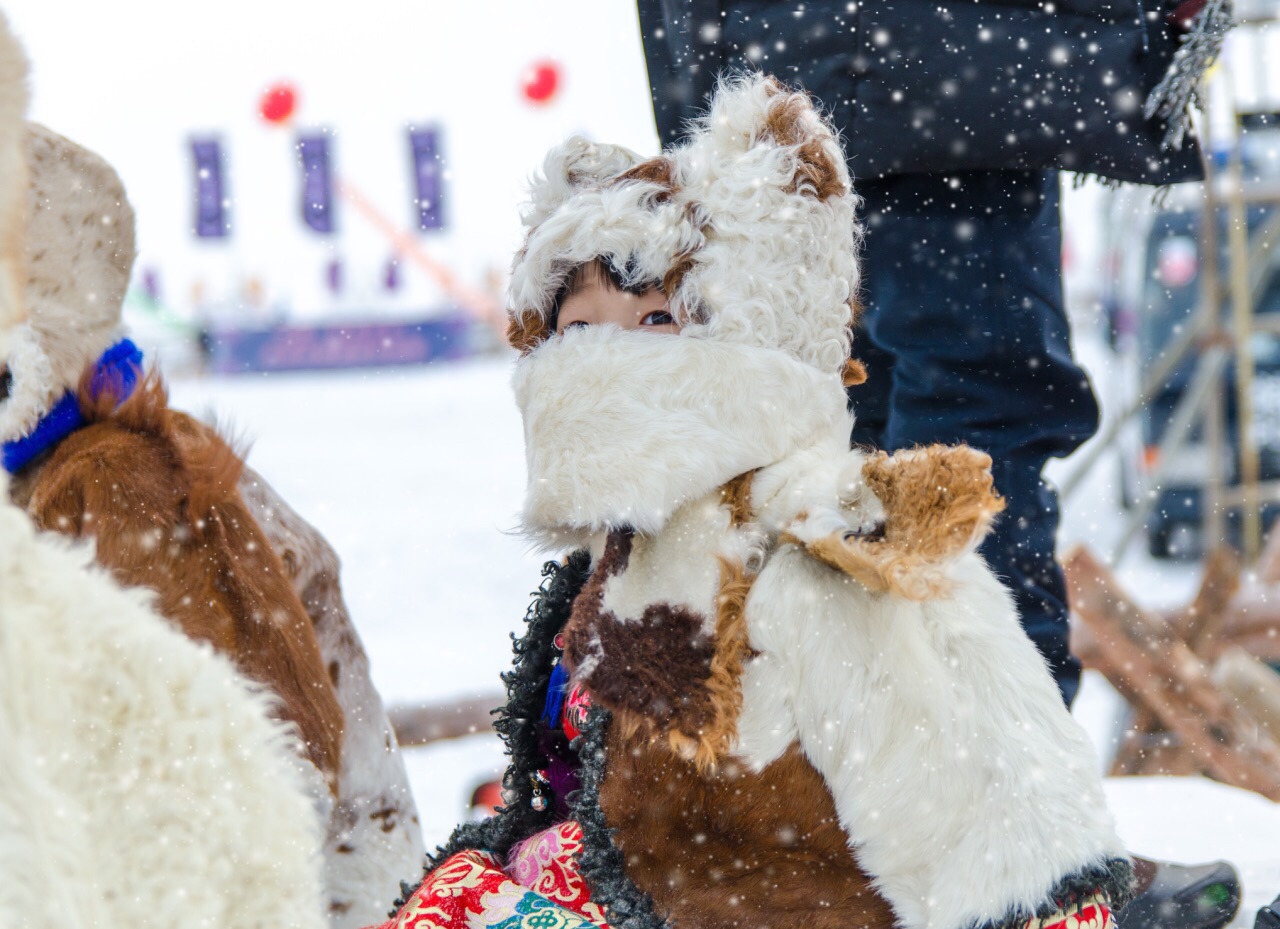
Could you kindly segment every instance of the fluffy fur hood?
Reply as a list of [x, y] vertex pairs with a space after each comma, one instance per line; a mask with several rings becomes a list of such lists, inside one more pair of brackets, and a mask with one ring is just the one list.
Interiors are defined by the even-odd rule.
[[824, 372], [839, 372], [848, 358], [854, 299], [858, 288], [856, 202], [836, 135], [805, 94], [790, 91], [773, 78], [754, 73], [723, 81], [708, 113], [691, 126], [687, 139], [648, 161], [622, 147], [572, 139], [549, 153], [524, 216], [528, 236], [514, 263], [510, 287], [513, 344], [527, 352], [545, 339], [552, 327], [556, 297], [575, 266], [602, 256], [628, 281], [661, 284], [682, 327], [681, 338], [711, 340], [778, 350]]
[[11, 375], [9, 397], [0, 404], [0, 442], [25, 437], [66, 391], [74, 389], [84, 369], [122, 336], [121, 311], [135, 256], [134, 215], [119, 177], [104, 159], [42, 126], [28, 122], [20, 138], [29, 179], [26, 190], [25, 217], [20, 233], [27, 321], [15, 330], [0, 363]]
[[513, 384], [524, 421], [529, 482], [523, 517], [524, 530], [551, 551], [584, 543], [591, 534], [625, 525], [643, 534], [656, 534], [678, 508], [707, 494], [739, 474], [776, 463], [796, 449], [829, 440], [846, 447], [851, 424], [839, 376], [821, 372], [784, 354], [748, 345], [621, 330], [609, 325], [568, 331], [519, 362]]

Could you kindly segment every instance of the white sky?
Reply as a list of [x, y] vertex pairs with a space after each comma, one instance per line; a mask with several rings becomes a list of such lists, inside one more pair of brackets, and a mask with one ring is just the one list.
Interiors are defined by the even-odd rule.
[[[157, 265], [172, 282], [200, 275], [232, 281], [264, 275], [270, 285], [290, 268], [304, 265], [311, 281], [319, 240], [302, 232], [296, 216], [297, 176], [290, 133], [263, 124], [255, 110], [262, 90], [277, 80], [291, 80], [301, 89], [297, 124], [335, 129], [335, 169], [403, 225], [411, 220], [405, 123], [436, 122], [445, 128], [450, 230], [423, 238], [423, 244], [477, 284], [491, 268], [505, 269], [519, 238], [517, 209], [528, 177], [550, 146], [576, 131], [648, 152], [656, 147], [637, 21], [631, 0], [495, 0], [468, 3], [437, 0], [366, 0], [357, 4], [274, 0], [0, 0], [32, 62], [33, 118], [104, 155], [122, 175], [139, 218], [140, 268]], [[226, 137], [235, 242], [221, 249], [190, 240], [192, 182], [187, 135], [213, 130]], [[348, 263], [380, 270], [387, 244], [347, 210], [341, 245]], [[521, 75], [533, 62], [547, 57], [561, 63], [563, 88], [548, 106], [532, 106], [520, 94]]]

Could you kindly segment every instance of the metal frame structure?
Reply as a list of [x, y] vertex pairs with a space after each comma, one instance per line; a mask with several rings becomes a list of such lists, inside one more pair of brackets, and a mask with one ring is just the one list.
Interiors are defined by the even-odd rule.
[[[1247, 229], [1247, 207], [1254, 203], [1280, 203], [1280, 182], [1262, 183], [1245, 180], [1242, 148], [1243, 118], [1256, 113], [1272, 113], [1280, 106], [1243, 108], [1231, 85], [1229, 68], [1243, 65], [1226, 54], [1218, 67], [1219, 94], [1206, 94], [1211, 110], [1204, 115], [1205, 178], [1201, 206], [1202, 267], [1200, 299], [1190, 324], [1180, 332], [1142, 383], [1137, 397], [1106, 426], [1059, 489], [1063, 500], [1069, 501], [1093, 466], [1110, 450], [1123, 427], [1158, 395], [1162, 386], [1191, 353], [1198, 354], [1195, 373], [1175, 407], [1159, 447], [1158, 462], [1148, 481], [1156, 491], [1144, 494], [1128, 518], [1110, 558], [1118, 564], [1155, 506], [1167, 465], [1189, 439], [1196, 424], [1202, 423], [1210, 464], [1203, 505], [1203, 537], [1213, 543], [1226, 541], [1225, 516], [1230, 510], [1242, 510], [1244, 555], [1248, 564], [1254, 562], [1261, 548], [1261, 512], [1263, 503], [1280, 502], [1280, 480], [1261, 482], [1259, 452], [1255, 439], [1254, 392], [1254, 361], [1250, 347], [1252, 333], [1266, 331], [1280, 335], [1280, 319], [1259, 320], [1253, 312], [1267, 275], [1250, 271], [1268, 265], [1263, 251], [1280, 239], [1280, 213], [1257, 232], [1252, 250]], [[1228, 488], [1223, 466], [1230, 458], [1226, 429], [1224, 380], [1233, 357], [1236, 371], [1237, 436], [1239, 444], [1240, 486]], [[1280, 2], [1259, 0], [1249, 4], [1237, 3], [1236, 34], [1280, 25]], [[1208, 129], [1220, 121], [1229, 125], [1227, 166], [1220, 170], [1211, 154], [1215, 142]], [[1228, 265], [1225, 278], [1219, 260], [1219, 215], [1226, 209]], [[1225, 95], [1225, 113], [1214, 112], [1215, 101]], [[1259, 69], [1266, 63], [1256, 59], [1252, 64]]]

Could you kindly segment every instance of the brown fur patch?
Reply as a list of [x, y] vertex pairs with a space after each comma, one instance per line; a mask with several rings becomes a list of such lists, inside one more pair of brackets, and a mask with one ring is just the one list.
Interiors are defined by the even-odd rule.
[[861, 362], [856, 359], [850, 358], [845, 363], [842, 373], [842, 383], [845, 387], [856, 386], [866, 382], [867, 378], [867, 372], [865, 367]]
[[789, 192], [797, 191], [804, 195], [812, 196], [822, 201], [845, 194], [847, 190], [847, 183], [843, 180], [835, 163], [828, 154], [822, 140], [812, 139], [799, 146], [797, 153], [799, 164]]
[[540, 314], [532, 309], [520, 312], [513, 312], [509, 319], [507, 334], [508, 343], [522, 354], [526, 355], [552, 335], [549, 322]]
[[731, 750], [737, 739], [737, 723], [741, 713], [742, 698], [741, 681], [744, 663], [750, 654], [745, 608], [754, 578], [747, 575], [742, 565], [720, 557], [720, 577], [714, 645], [708, 676], [704, 686], [709, 697], [710, 709], [709, 718], [695, 735], [676, 729], [668, 731], [668, 745], [681, 757], [691, 760], [699, 771], [708, 772]]
[[[678, 755], [693, 762], [699, 771], [709, 771], [735, 744], [742, 701], [741, 680], [744, 663], [752, 653], [748, 638], [745, 607], [754, 579], [741, 564], [721, 557], [713, 656], [705, 686], [710, 698], [710, 718], [705, 726], [695, 734], [673, 729], [667, 733], [668, 744]], [[750, 500], [754, 470], [728, 481], [721, 489], [723, 503], [729, 508], [732, 527], [738, 528], [750, 522], [754, 516]]]
[[[636, 180], [654, 184], [664, 187], [671, 191], [675, 191], [674, 174], [674, 165], [669, 159], [660, 156], [640, 163], [617, 176], [613, 183], [632, 180]], [[669, 199], [670, 193], [663, 198]]]
[[622, 726], [655, 733], [691, 716], [699, 720], [706, 715], [706, 698], [695, 707], [685, 705], [710, 672], [711, 647], [700, 631], [701, 618], [663, 604], [649, 607], [637, 621], [623, 623], [602, 605], [607, 580], [627, 570], [632, 549], [633, 533], [627, 529], [610, 532], [603, 553], [573, 605], [565, 630], [565, 662], [596, 702], [619, 715]]
[[280, 699], [280, 716], [296, 724], [309, 756], [336, 789], [344, 720], [309, 619], [279, 560], [236, 489], [244, 462], [214, 430], [168, 408], [165, 386], [154, 374], [143, 381], [129, 400], [115, 410], [110, 389], [95, 401], [82, 388], [80, 402], [89, 424], [60, 443], [25, 489], [29, 513], [40, 528], [96, 540], [96, 558], [123, 584], [156, 590], [158, 611], [194, 639], [209, 642], [251, 678], [268, 687]]
[[743, 526], [752, 521], [754, 513], [751, 503], [751, 493], [755, 471], [753, 470], [744, 473], [728, 481], [721, 489], [722, 501], [729, 509], [730, 513], [731, 525], [736, 528]]
[[889, 592], [917, 601], [945, 595], [950, 587], [941, 566], [976, 545], [989, 529], [994, 516], [1004, 509], [1003, 500], [993, 491], [990, 456], [968, 447], [934, 445], [891, 456], [882, 451], [869, 458], [862, 469], [865, 481], [884, 506], [886, 517], [882, 539], [830, 536], [805, 544], [808, 551], [823, 562], [850, 575], [874, 592]]
[[604, 589], [608, 579], [626, 570], [633, 538], [630, 532], [610, 532], [603, 555], [574, 603], [565, 631], [565, 659], [572, 672], [587, 667], [587, 673], [575, 676], [590, 693], [593, 701], [618, 715], [620, 726], [630, 731], [644, 730], [652, 736], [676, 729], [696, 734], [710, 719], [712, 712], [705, 683], [710, 675], [714, 651], [711, 641], [702, 633], [702, 618], [690, 611], [665, 604], [649, 605], [639, 618], [624, 623], [603, 606]]
[[670, 297], [676, 293], [684, 278], [695, 265], [695, 252], [687, 252], [678, 256], [664, 276], [662, 283], [662, 292]]
[[839, 822], [829, 789], [796, 745], [758, 774], [731, 760], [710, 773], [652, 743], [631, 739], [612, 726], [607, 743], [608, 763], [599, 802], [624, 858], [627, 875], [655, 900], [658, 910], [684, 929], [740, 929], [744, 926], [801, 926], [812, 929], [891, 929], [894, 915], [855, 860]]
[[[628, 532], [611, 533], [599, 562], [575, 603], [566, 630], [566, 663], [573, 669], [588, 661], [591, 671], [581, 679], [595, 702], [613, 711], [619, 732], [666, 742], [670, 749], [702, 770], [711, 769], [735, 744], [742, 700], [741, 680], [744, 663], [751, 654], [744, 610], [753, 580], [743, 565], [721, 557], [714, 637], [702, 634], [703, 618], [688, 610], [664, 604], [649, 605], [638, 620], [622, 622], [602, 605], [605, 581], [627, 570], [633, 536]], [[720, 491], [734, 527], [740, 527], [753, 519], [750, 497], [754, 472], [747, 472], [725, 484]]]
[[846, 182], [842, 179], [839, 166], [827, 151], [824, 138], [814, 135], [808, 123], [815, 118], [812, 101], [805, 93], [790, 91], [775, 79], [770, 79], [769, 86], [772, 96], [762, 131], [783, 146], [796, 146], [797, 168], [793, 180], [784, 190], [788, 193], [798, 192], [824, 201], [847, 192]]
[[852, 341], [856, 329], [860, 322], [865, 308], [859, 296], [855, 293], [847, 302], [850, 309], [850, 337]]

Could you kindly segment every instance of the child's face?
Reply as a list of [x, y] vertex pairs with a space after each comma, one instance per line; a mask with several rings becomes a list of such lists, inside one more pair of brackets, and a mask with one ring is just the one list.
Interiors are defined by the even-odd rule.
[[669, 310], [667, 297], [656, 288], [639, 295], [612, 288], [597, 278], [585, 282], [561, 303], [557, 320], [557, 332], [562, 332], [572, 327], [608, 323], [612, 323], [624, 329], [640, 329], [648, 332], [677, 333], [680, 329]]

